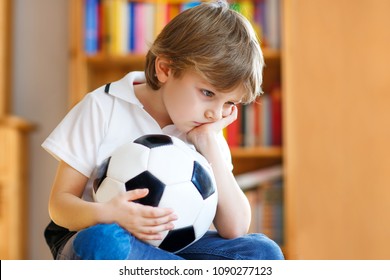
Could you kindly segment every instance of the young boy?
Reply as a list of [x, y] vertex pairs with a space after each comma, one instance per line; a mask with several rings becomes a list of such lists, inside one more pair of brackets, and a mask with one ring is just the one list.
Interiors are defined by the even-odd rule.
[[[253, 101], [261, 92], [263, 56], [252, 27], [244, 17], [230, 9], [225, 0], [205, 3], [183, 12], [171, 21], [156, 39], [147, 54], [145, 72], [131, 72], [122, 79], [102, 87], [85, 96], [83, 100], [73, 108], [42, 145], [49, 152], [60, 161], [50, 196], [49, 210], [52, 221], [45, 231], [45, 236], [55, 259], [283, 259], [283, 255], [276, 243], [261, 234], [247, 234], [251, 216], [249, 203], [233, 177], [230, 151], [220, 131], [237, 119], [237, 103]], [[173, 221], [178, 218], [172, 210], [141, 205], [132, 201], [148, 195], [148, 188], [126, 192], [105, 203], [93, 203], [91, 197], [92, 171], [120, 145], [149, 133], [162, 133], [178, 137], [197, 149], [210, 163], [214, 172], [218, 190], [218, 204], [214, 224], [216, 231], [210, 231], [198, 241], [175, 255], [142, 242], [161, 238], [161, 232], [173, 228]]]

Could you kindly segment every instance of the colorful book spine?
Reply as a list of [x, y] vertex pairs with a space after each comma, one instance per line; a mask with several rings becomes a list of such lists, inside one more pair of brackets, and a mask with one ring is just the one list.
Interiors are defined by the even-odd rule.
[[232, 123], [228, 126], [227, 126], [225, 130], [225, 134], [224, 134], [228, 144], [231, 147], [236, 147], [240, 146], [240, 126], [241, 112], [239, 109], [237, 119]]
[[[145, 39], [143, 46], [144, 46], [142, 53], [146, 53], [148, 51], [149, 47], [153, 42], [156, 36], [155, 35], [155, 22], [156, 16], [155, 18], [156, 13], [155, 8], [155, 4], [149, 3], [145, 3], [144, 6], [144, 17], [141, 24], [143, 24], [144, 25]], [[149, 19], [148, 20], [147, 24], [145, 23], [145, 19]]]
[[158, 35], [167, 23], [169, 22], [168, 5], [165, 3], [164, 3], [159, 2], [155, 4], [155, 11], [154, 20], [155, 24], [154, 29], [154, 37], [157, 37]]
[[145, 32], [145, 26], [144, 22], [145, 18], [145, 7], [144, 3], [140, 3], [136, 2], [135, 4], [134, 2], [134, 36], [135, 40], [134, 47], [134, 53], [143, 53], [145, 48], [145, 39], [146, 41]]
[[272, 145], [277, 146], [281, 146], [282, 144], [282, 103], [281, 90], [279, 86], [277, 86], [272, 90], [271, 95], [271, 102], [272, 110], [271, 108], [272, 117], [271, 115], [272, 123]]
[[99, 47], [99, 38], [98, 34], [99, 30], [99, 13], [98, 0], [85, 0], [85, 52], [90, 55], [98, 53]]
[[114, 0], [114, 14], [116, 15], [114, 19], [115, 23], [114, 36], [114, 55], [122, 55], [127, 53], [127, 49], [128, 37], [129, 34], [128, 29], [128, 22], [129, 16], [127, 10], [127, 0]]
[[266, 24], [265, 33], [265, 35], [264, 35], [267, 39], [268, 45], [270, 48], [274, 48], [276, 49], [280, 48], [280, 37], [281, 39], [280, 32], [280, 12], [279, 14], [280, 8], [280, 0], [265, 0], [265, 16], [264, 14]]
[[272, 144], [272, 130], [271, 132], [272, 126], [272, 106], [271, 101], [272, 101], [269, 94], [266, 94], [261, 97], [261, 104], [262, 104], [261, 108], [263, 133], [262, 136], [262, 140], [263, 146], [271, 146]]
[[134, 52], [135, 46], [135, 31], [134, 33], [135, 25], [135, 14], [134, 3], [132, 2], [128, 2], [127, 4], [128, 20], [128, 30], [129, 34], [128, 37], [127, 52], [132, 53], [130, 52]]
[[254, 102], [250, 104], [238, 106], [238, 117], [236, 121], [228, 126], [226, 130], [226, 139], [230, 147], [249, 147], [262, 146], [266, 147], [275, 146], [282, 146], [282, 94], [280, 86], [275, 86], [271, 92], [264, 94]]
[[191, 2], [183, 3], [180, 7], [180, 12], [184, 12], [182, 11], [192, 8], [201, 4], [201, 1], [195, 1]]

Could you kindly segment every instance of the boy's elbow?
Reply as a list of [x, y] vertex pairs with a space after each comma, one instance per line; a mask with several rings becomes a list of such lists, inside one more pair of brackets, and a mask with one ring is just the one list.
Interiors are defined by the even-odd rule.
[[234, 239], [243, 236], [248, 233], [249, 228], [249, 224], [248, 226], [244, 225], [228, 225], [230, 226], [225, 226], [218, 228], [218, 232], [221, 237], [228, 239]]
[[49, 204], [48, 211], [50, 219], [56, 224], [59, 225], [61, 225], [61, 222], [57, 214], [56, 213], [55, 207], [50, 203]]

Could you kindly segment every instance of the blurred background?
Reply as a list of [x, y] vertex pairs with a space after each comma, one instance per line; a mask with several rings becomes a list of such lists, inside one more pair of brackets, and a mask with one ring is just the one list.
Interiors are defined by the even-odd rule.
[[[318, 0], [255, 0], [251, 1], [238, 1], [250, 17], [257, 18], [259, 10], [267, 12], [278, 10], [277, 15], [266, 19], [267, 27], [256, 26], [262, 40], [267, 66], [265, 70], [265, 96], [276, 96], [282, 110], [276, 130], [282, 133], [282, 140], [266, 144], [264, 139], [253, 143], [238, 143], [230, 137], [236, 176], [250, 172], [247, 194], [255, 206], [254, 214], [259, 231], [269, 219], [273, 219], [277, 228], [269, 231], [269, 235], [275, 234], [288, 259], [390, 259], [390, 147], [390, 41], [390, 0], [342, 0], [338, 1]], [[83, 25], [84, 9], [89, 1], [75, 0], [0, 0], [0, 63], [0, 126], [0, 259], [52, 259], [42, 233], [49, 220], [47, 205], [51, 186], [58, 162], [39, 146], [65, 115], [69, 108], [87, 92], [97, 86], [142, 66], [143, 60], [139, 53], [114, 55], [99, 45], [96, 50], [84, 48]], [[278, 179], [275, 185], [284, 191], [271, 192], [271, 210], [265, 207], [264, 196], [270, 196], [265, 190], [272, 189], [266, 178], [275, 178], [275, 165]], [[242, 108], [252, 120], [256, 109]], [[258, 209], [270, 212], [269, 216], [259, 217]], [[260, 110], [265, 111], [266, 102], [261, 102]], [[121, 2], [155, 2], [159, 1], [126, 1]], [[169, 3], [189, 2], [173, 0]]]
[[[19, 176], [27, 176], [28, 180], [22, 187], [21, 194], [26, 193], [27, 197], [25, 201], [27, 208], [25, 212], [26, 218], [23, 222], [27, 222], [26, 232], [21, 233], [26, 240], [24, 252], [24, 257], [28, 259], [50, 259], [51, 255], [43, 237], [43, 230], [49, 220], [47, 205], [51, 184], [54, 178], [57, 162], [39, 146], [65, 114], [68, 108], [68, 69], [69, 47], [68, 39], [69, 1], [65, 0], [39, 0], [35, 1], [23, 0], [11, 0], [12, 8], [7, 11], [1, 7], [4, 16], [9, 16], [12, 32], [8, 38], [11, 39], [10, 66], [11, 71], [10, 76], [9, 92], [1, 92], [1, 95], [5, 94], [10, 96], [8, 113], [20, 117], [34, 125], [34, 129], [30, 131], [26, 151], [28, 160], [27, 167], [28, 173]], [[8, 229], [1, 227], [1, 241], [9, 244], [13, 242], [4, 238]], [[11, 215], [13, 220], [18, 217], [7, 211], [1, 215]], [[4, 205], [5, 201], [3, 197], [0, 202]]]

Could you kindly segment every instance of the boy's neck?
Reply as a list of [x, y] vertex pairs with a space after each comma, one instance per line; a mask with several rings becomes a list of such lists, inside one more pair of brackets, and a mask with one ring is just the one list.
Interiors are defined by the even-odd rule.
[[151, 117], [156, 120], [160, 127], [163, 128], [168, 125], [173, 124], [169, 116], [161, 97], [159, 90], [154, 90], [145, 83], [143, 84], [134, 85], [134, 90], [135, 94], [138, 99], [143, 105], [146, 112], [148, 112]]

